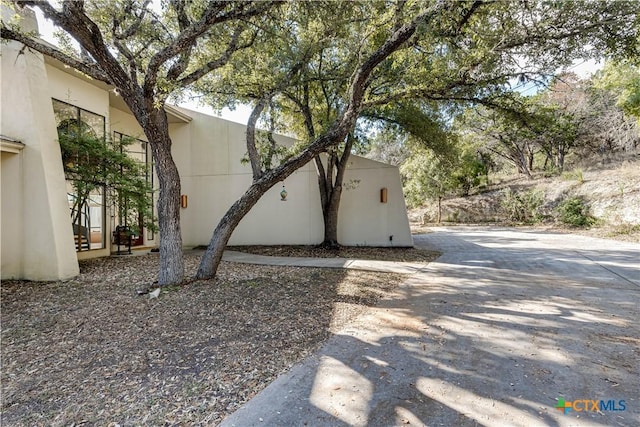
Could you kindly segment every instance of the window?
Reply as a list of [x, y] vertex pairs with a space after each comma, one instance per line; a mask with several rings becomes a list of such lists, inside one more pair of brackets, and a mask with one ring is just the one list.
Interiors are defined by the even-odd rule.
[[53, 106], [61, 148], [65, 173], [67, 180], [67, 190], [75, 243], [77, 251], [85, 251], [106, 248], [106, 217], [105, 188], [101, 183], [91, 179], [91, 171], [101, 167], [102, 159], [92, 154], [91, 146], [98, 144], [105, 145], [105, 117], [99, 115], [61, 101], [53, 99]]
[[[115, 145], [120, 147], [121, 152], [125, 153], [130, 157], [143, 166], [142, 170], [145, 176], [141, 176], [147, 183], [150, 189], [154, 189], [154, 180], [152, 154], [148, 142], [130, 136], [119, 132], [114, 132], [114, 137]], [[137, 234], [131, 245], [139, 245], [143, 244], [143, 232], [145, 223], [154, 223], [155, 216], [153, 200], [153, 192], [149, 192], [148, 197], [151, 202], [146, 215], [152, 218], [145, 218], [142, 212], [139, 213], [137, 224], [129, 224], [127, 217], [119, 214], [117, 219], [118, 223], [113, 225], [114, 228], [116, 225], [133, 226], [137, 230]], [[154, 227], [149, 227], [147, 230], [147, 240], [154, 240], [155, 236]], [[117, 212], [122, 212], [118, 208]]]

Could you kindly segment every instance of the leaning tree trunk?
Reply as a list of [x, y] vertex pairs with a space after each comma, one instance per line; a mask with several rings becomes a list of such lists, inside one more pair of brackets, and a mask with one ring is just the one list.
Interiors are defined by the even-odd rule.
[[233, 232], [239, 223], [244, 217], [259, 200], [266, 191], [279, 181], [273, 179], [273, 183], [265, 182], [261, 182], [255, 183], [229, 208], [216, 227], [211, 240], [203, 256], [198, 270], [196, 275], [196, 279], [206, 279], [214, 277], [223, 255], [226, 246]]
[[233, 232], [242, 219], [269, 189], [290, 175], [332, 145], [333, 141], [338, 141], [344, 138], [352, 127], [357, 117], [357, 109], [352, 106], [345, 113], [342, 118], [332, 129], [312, 143], [306, 150], [289, 160], [280, 166], [261, 175], [249, 188], [227, 211], [217, 225], [209, 244], [202, 258], [195, 279], [209, 279], [215, 277], [218, 268], [225, 248]]
[[160, 286], [179, 284], [184, 280], [184, 270], [180, 221], [180, 195], [181, 191], [180, 178], [177, 167], [171, 155], [171, 140], [169, 134], [166, 114], [162, 108], [154, 111], [144, 127], [144, 131], [150, 143], [152, 151], [159, 184], [159, 196], [157, 206], [160, 235], [160, 268], [158, 282]]
[[374, 52], [369, 56], [353, 74], [349, 90], [349, 97], [346, 108], [327, 133], [318, 138], [305, 150], [278, 167], [263, 174], [258, 178], [254, 177], [254, 182], [238, 201], [233, 204], [220, 221], [214, 232], [208, 247], [203, 256], [196, 275], [196, 279], [208, 279], [214, 277], [220, 264], [225, 247], [237, 225], [267, 190], [313, 159], [317, 155], [333, 145], [338, 141], [342, 141], [354, 127], [361, 110], [364, 96], [371, 73], [382, 61], [399, 48], [414, 34], [419, 21], [424, 21], [439, 8], [435, 8], [427, 13], [422, 14], [411, 22], [399, 28]]

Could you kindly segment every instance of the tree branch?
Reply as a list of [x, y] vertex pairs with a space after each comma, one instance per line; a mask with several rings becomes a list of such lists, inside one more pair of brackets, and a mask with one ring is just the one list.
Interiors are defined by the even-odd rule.
[[[209, 62], [203, 66], [177, 81], [177, 84], [181, 87], [185, 87], [195, 82], [210, 72], [227, 64], [234, 52], [251, 46], [255, 39], [255, 35], [248, 42], [238, 46], [238, 42], [243, 31], [243, 26], [238, 26], [234, 32], [225, 52], [218, 58]], [[178, 77], [179, 73], [175, 76]], [[181, 73], [184, 70], [180, 70]], [[170, 76], [168, 73], [168, 79]]]
[[109, 76], [96, 67], [95, 64], [84, 62], [62, 52], [56, 48], [46, 43], [10, 29], [3, 25], [0, 29], [0, 36], [2, 39], [15, 40], [40, 53], [51, 57], [81, 72], [94, 79], [108, 83], [111, 83]]
[[[210, 29], [214, 25], [240, 18], [246, 18], [256, 16], [282, 1], [244, 2], [239, 4], [222, 1], [213, 1], [209, 3], [200, 20], [191, 24], [188, 28], [181, 32], [173, 42], [157, 53], [151, 58], [143, 88], [145, 93], [152, 93], [157, 81], [159, 71], [162, 65], [172, 58], [190, 48], [195, 44], [196, 40]], [[229, 4], [235, 5], [229, 12], [222, 13]]]

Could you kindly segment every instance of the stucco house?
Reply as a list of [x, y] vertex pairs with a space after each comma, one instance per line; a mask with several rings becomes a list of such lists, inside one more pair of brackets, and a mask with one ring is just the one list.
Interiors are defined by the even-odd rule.
[[[71, 120], [86, 126], [96, 136], [104, 139], [130, 137], [136, 140], [128, 149], [130, 156], [151, 167], [153, 160], [143, 133], [130, 111], [111, 86], [88, 78], [51, 58], [42, 56], [16, 42], [2, 43], [1, 94], [1, 263], [2, 279], [58, 280], [78, 275], [78, 259], [107, 256], [115, 252], [114, 231], [122, 221], [97, 190], [76, 214], [72, 223], [73, 189], [65, 179], [58, 136], [61, 123]], [[184, 108], [167, 106], [173, 144], [172, 153], [180, 173], [183, 192], [181, 218], [184, 247], [192, 247], [207, 244], [218, 220], [251, 183], [251, 168], [240, 161], [246, 154], [245, 126]], [[413, 246], [398, 168], [353, 155], [346, 174], [339, 219], [339, 241], [346, 245], [385, 246]], [[315, 167], [310, 163], [270, 190], [242, 221], [232, 236], [230, 244], [317, 244], [323, 239], [323, 223]], [[158, 245], [158, 234], [142, 227], [135, 237], [133, 249], [149, 250]], [[38, 30], [34, 16], [26, 16], [23, 25], [28, 29]], [[279, 136], [281, 144], [293, 144], [291, 137]], [[281, 200], [282, 184], [288, 193], [285, 201]], [[155, 185], [154, 173], [147, 177]]]

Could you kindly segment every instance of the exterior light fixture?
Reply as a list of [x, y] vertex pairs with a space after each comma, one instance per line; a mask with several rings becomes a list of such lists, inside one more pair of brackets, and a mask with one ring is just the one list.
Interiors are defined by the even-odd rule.
[[281, 199], [281, 201], [287, 201], [287, 196], [288, 194], [286, 190], [284, 184], [280, 193]]
[[180, 198], [180, 204], [181, 208], [187, 208], [188, 204], [188, 199], [187, 195], [181, 195]]
[[387, 203], [388, 193], [388, 192], [387, 188], [381, 188], [380, 193], [380, 203]]

